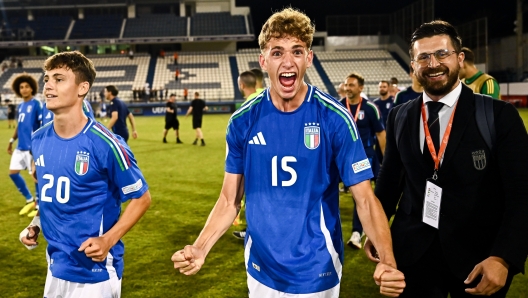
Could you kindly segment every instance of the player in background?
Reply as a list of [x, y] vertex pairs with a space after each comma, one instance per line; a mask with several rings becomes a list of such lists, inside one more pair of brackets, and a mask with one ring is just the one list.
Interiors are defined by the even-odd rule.
[[186, 275], [193, 275], [199, 271], [212, 247], [231, 225], [239, 210], [242, 197], [246, 193], [247, 232], [245, 242], [245, 263], [250, 297], [339, 297], [344, 247], [341, 230], [338, 184], [340, 177], [353, 193], [367, 235], [383, 249], [373, 277], [384, 295], [399, 296], [405, 284], [403, 274], [397, 270], [392, 251], [389, 227], [380, 203], [374, 195], [369, 181], [372, 173], [353, 120], [345, 108], [329, 95], [304, 82], [303, 78], [313, 59], [313, 53], [310, 49], [315, 29], [306, 15], [290, 7], [272, 15], [265, 23], [259, 36], [260, 53], [259, 64], [270, 76], [270, 86], [263, 94], [249, 101], [233, 114], [228, 124], [226, 135], [226, 156], [224, 181], [219, 198], [196, 241], [173, 254], [174, 268]]
[[[95, 70], [92, 62], [78, 51], [59, 53], [47, 59], [44, 65], [44, 94], [48, 109], [54, 113], [56, 119], [33, 134], [32, 143], [36, 173], [42, 193], [39, 213], [43, 216], [35, 216], [29, 227], [20, 234], [20, 241], [30, 249], [36, 247], [39, 233], [42, 229], [47, 242], [48, 271], [44, 291], [44, 298], [81, 298], [88, 297], [101, 298], [120, 297], [123, 262], [124, 245], [120, 239], [125, 235], [147, 210], [151, 201], [148, 186], [129, 148], [122, 138], [113, 134], [101, 124], [85, 116], [83, 112], [83, 98], [88, 92], [95, 78]], [[121, 217], [121, 203], [131, 200]]]
[[127, 142], [129, 138], [129, 132], [127, 127], [126, 120], [128, 119], [131, 125], [132, 131], [132, 136], [135, 140], [137, 137], [137, 133], [135, 124], [135, 120], [133, 115], [128, 109], [125, 103], [120, 100], [117, 96], [119, 91], [115, 86], [109, 84], [104, 90], [105, 98], [110, 101], [108, 110], [111, 118], [106, 126], [110, 129], [116, 134], [120, 136]]
[[163, 143], [167, 143], [166, 137], [169, 129], [174, 129], [176, 138], [176, 144], [180, 144], [184, 143], [180, 140], [179, 135], [179, 122], [177, 118], [177, 106], [175, 101], [176, 97], [176, 94], [171, 94], [168, 101], [167, 102], [166, 106], [165, 121], [165, 127], [163, 135]]
[[496, 99], [501, 99], [500, 91], [500, 87], [496, 79], [488, 74], [484, 73], [478, 69], [475, 65], [475, 54], [468, 47], [463, 47], [461, 51], [465, 54], [463, 65], [460, 69], [459, 74], [459, 79], [465, 84], [472, 89], [474, 93], [488, 95]]
[[[345, 78], [344, 85], [346, 97], [340, 101], [353, 118], [358, 130], [362, 145], [368, 161], [369, 167], [373, 174], [372, 181], [376, 180], [380, 165], [374, 149], [375, 145], [379, 145], [382, 155], [385, 150], [386, 137], [384, 125], [381, 118], [380, 112], [375, 104], [361, 96], [364, 86], [364, 78], [358, 73], [352, 72]], [[359, 215], [359, 206], [355, 204], [353, 214], [353, 225], [351, 237], [346, 244], [353, 248], [360, 249], [364, 230]]]
[[394, 106], [400, 105], [419, 97], [423, 92], [423, 88], [419, 82], [414, 74], [414, 69], [413, 71], [412, 65], [410, 65], [409, 69], [409, 77], [411, 78], [412, 84], [412, 85], [401, 91], [397, 93], [395, 98], [394, 101]]
[[196, 137], [192, 145], [197, 145], [198, 140], [202, 141], [201, 142], [201, 146], [205, 146], [205, 142], [203, 137], [203, 133], [201, 129], [203, 117], [203, 113], [208, 110], [208, 108], [205, 103], [205, 101], [199, 98], [199, 92], [194, 92], [194, 99], [191, 101], [190, 106], [185, 116], [186, 117], [192, 113], [193, 128], [196, 132]]
[[[19, 211], [19, 215], [25, 215], [36, 208], [36, 199], [38, 196], [38, 186], [35, 184], [36, 193], [35, 197], [32, 196], [23, 178], [19, 171], [27, 169], [31, 176], [31, 134], [41, 126], [42, 108], [41, 102], [34, 97], [38, 90], [38, 85], [36, 80], [30, 75], [24, 73], [16, 77], [12, 84], [12, 89], [15, 94], [23, 99], [23, 102], [19, 105], [17, 110], [18, 118], [18, 124], [9, 143], [7, 150], [8, 154], [12, 155], [9, 168], [9, 176], [26, 201], [25, 206]], [[13, 151], [13, 143], [18, 139], [17, 147]]]

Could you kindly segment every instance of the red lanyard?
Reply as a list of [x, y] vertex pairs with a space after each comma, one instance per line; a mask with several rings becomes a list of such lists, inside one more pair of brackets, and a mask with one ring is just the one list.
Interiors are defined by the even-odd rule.
[[456, 104], [451, 115], [450, 119], [448, 123], [442, 139], [441, 145], [439, 149], [438, 156], [435, 151], [434, 144], [432, 140], [426, 118], [426, 114], [425, 107], [424, 103], [422, 101], [422, 117], [424, 129], [425, 136], [429, 150], [433, 159], [435, 163], [435, 172], [433, 178], [435, 181], [437, 176], [436, 173], [438, 170], [440, 161], [445, 151], [448, 141], [452, 126], [453, 119], [455, 114]]
[[[357, 120], [360, 109], [362, 102], [363, 98], [360, 98], [360, 100], [356, 110], [356, 114], [354, 116], [354, 120], [356, 124], [357, 122]], [[352, 115], [351, 108], [350, 110], [350, 105], [348, 99], [349, 98], [345, 98], [347, 106], [347, 108], [351, 115]]]

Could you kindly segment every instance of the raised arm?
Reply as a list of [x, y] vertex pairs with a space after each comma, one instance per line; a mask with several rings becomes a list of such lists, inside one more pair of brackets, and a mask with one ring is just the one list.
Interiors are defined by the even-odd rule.
[[236, 217], [240, 208], [240, 203], [244, 193], [244, 176], [240, 174], [233, 174], [225, 172], [225, 175], [222, 189], [220, 195], [207, 220], [203, 229], [193, 245], [187, 245], [185, 248], [174, 253], [171, 259], [174, 263], [174, 268], [179, 270], [181, 274], [190, 275], [196, 274], [204, 263], [207, 255], [213, 246], [218, 240], [229, 228]]

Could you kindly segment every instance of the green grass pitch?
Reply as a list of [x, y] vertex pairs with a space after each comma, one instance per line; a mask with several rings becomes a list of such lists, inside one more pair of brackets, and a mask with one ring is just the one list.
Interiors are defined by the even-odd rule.
[[[232, 227], [218, 242], [211, 251], [202, 270], [195, 276], [184, 276], [174, 270], [170, 255], [187, 244], [191, 244], [199, 233], [217, 199], [223, 181], [225, 150], [225, 128], [230, 115], [206, 115], [203, 122], [203, 130], [206, 143], [205, 147], [190, 145], [194, 139], [191, 119], [180, 117], [180, 135], [184, 144], [176, 145], [173, 131], [169, 132], [167, 145], [162, 143], [164, 117], [136, 117], [139, 138], [129, 143], [150, 187], [152, 202], [150, 209], [135, 227], [124, 237], [125, 247], [125, 268], [122, 287], [122, 297], [247, 297], [246, 278], [243, 253], [243, 242], [230, 235], [237, 227]], [[41, 237], [39, 247], [31, 252], [26, 249], [18, 241], [18, 233], [31, 222], [27, 217], [17, 215], [24, 202], [8, 175], [10, 157], [5, 150], [14, 130], [7, 128], [7, 120], [0, 123], [0, 140], [4, 140], [4, 151], [0, 155], [0, 167], [4, 172], [0, 197], [0, 297], [42, 297], [46, 273], [45, 240]], [[341, 288], [341, 297], [381, 297], [372, 278], [375, 265], [368, 261], [363, 251], [356, 251], [346, 247]], [[350, 237], [353, 203], [349, 194], [342, 194], [340, 198], [343, 231], [345, 240]], [[528, 277], [521, 275], [516, 275], [508, 297], [526, 297], [528, 290]], [[34, 186], [26, 171], [23, 175], [33, 192]], [[520, 110], [524, 120], [528, 125], [528, 110]]]

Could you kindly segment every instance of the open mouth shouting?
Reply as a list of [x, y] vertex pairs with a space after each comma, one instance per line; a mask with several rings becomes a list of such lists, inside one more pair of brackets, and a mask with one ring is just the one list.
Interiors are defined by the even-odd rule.
[[295, 83], [297, 76], [297, 74], [292, 72], [288, 72], [284, 73], [281, 73], [279, 76], [279, 80], [282, 87], [288, 89], [293, 88], [293, 86]]

